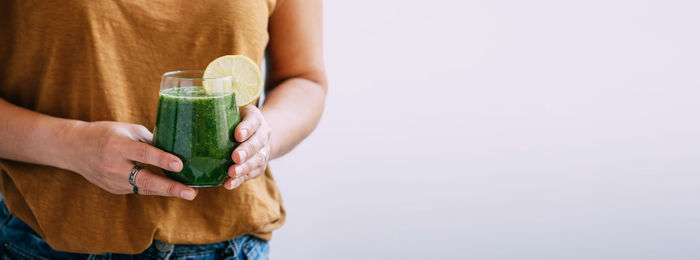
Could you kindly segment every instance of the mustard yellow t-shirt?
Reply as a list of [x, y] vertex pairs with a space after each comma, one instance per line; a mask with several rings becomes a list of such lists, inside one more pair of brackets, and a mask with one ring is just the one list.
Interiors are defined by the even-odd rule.
[[[169, 71], [187, 69], [202, 69], [216, 57], [229, 54], [244, 54], [261, 64], [268, 41], [268, 19], [276, 4], [276, 0], [247, 0], [225, 1], [210, 0], [190, 1], [159, 0], [139, 1], [117, 0], [112, 1], [70, 0], [63, 1], [13, 0], [0, 2], [0, 97], [15, 105], [57, 117], [93, 121], [107, 120], [141, 124], [153, 130], [161, 74]], [[144, 250], [156, 239], [171, 243], [200, 244], [223, 241], [248, 233], [268, 240], [272, 231], [281, 226], [284, 220], [284, 211], [278, 189], [269, 171], [230, 192], [221, 187], [201, 189], [195, 201], [155, 196], [111, 194], [92, 184], [76, 173], [56, 168], [0, 159], [0, 187], [10, 212], [28, 224], [56, 250], [85, 253], [138, 253]]]

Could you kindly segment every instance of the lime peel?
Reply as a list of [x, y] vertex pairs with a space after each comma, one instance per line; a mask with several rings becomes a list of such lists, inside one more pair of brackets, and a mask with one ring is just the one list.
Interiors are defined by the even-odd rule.
[[[250, 104], [259, 98], [263, 90], [264, 79], [258, 65], [251, 59], [243, 55], [227, 55], [220, 57], [209, 63], [204, 72], [204, 81], [203, 86], [206, 92], [212, 94], [234, 92], [236, 99], [236, 103], [239, 108]], [[232, 85], [220, 83], [228, 81], [205, 80], [208, 78], [211, 79], [232, 76]]]

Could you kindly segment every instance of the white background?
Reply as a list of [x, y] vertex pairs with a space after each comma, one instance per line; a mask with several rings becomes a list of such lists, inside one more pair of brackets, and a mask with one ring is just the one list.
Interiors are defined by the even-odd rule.
[[438, 1], [334, 0], [325, 2], [325, 51], [330, 87], [325, 114], [316, 131], [292, 153], [271, 163], [286, 205], [288, 219], [284, 227], [274, 233], [271, 250], [274, 259], [700, 259], [700, 9], [700, 1], [599, 0], [589, 1]]

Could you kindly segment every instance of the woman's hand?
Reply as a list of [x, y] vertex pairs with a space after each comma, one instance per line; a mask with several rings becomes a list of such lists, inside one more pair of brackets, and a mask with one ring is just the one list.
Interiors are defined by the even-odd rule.
[[236, 128], [234, 132], [235, 139], [242, 143], [232, 152], [232, 158], [235, 164], [230, 167], [228, 171], [230, 178], [224, 184], [225, 188], [231, 190], [238, 187], [247, 180], [255, 178], [263, 174], [267, 166], [270, 154], [270, 144], [271, 130], [267, 122], [258, 108], [252, 104], [244, 107], [240, 108], [240, 113], [243, 119]]
[[[79, 123], [66, 132], [68, 138], [65, 161], [69, 162], [67, 168], [78, 173], [92, 183], [113, 194], [126, 194], [133, 193], [133, 188], [129, 181], [130, 173], [136, 162], [147, 164], [175, 172], [180, 171], [183, 167], [180, 159], [176, 156], [165, 152], [151, 145], [153, 135], [144, 126], [124, 123], [103, 121], [104, 122]], [[139, 194], [169, 196], [192, 200], [197, 194], [196, 190], [183, 184], [154, 173], [145, 168], [135, 175], [134, 181], [139, 190]]]

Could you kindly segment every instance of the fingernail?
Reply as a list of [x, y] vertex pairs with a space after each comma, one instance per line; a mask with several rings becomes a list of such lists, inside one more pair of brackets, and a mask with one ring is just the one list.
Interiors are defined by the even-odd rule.
[[178, 167], [179, 167], [179, 163], [174, 161], [170, 163], [170, 169], [173, 171], [177, 171]]
[[241, 135], [243, 140], [245, 140], [246, 136], [247, 138], [247, 132], [249, 132], [245, 129], [241, 130]]
[[241, 163], [245, 161], [246, 159], [247, 153], [244, 151], [240, 151], [239, 153], [239, 157], [241, 161]]
[[195, 196], [195, 193], [193, 191], [189, 190], [183, 190], [182, 192], [181, 190], [180, 196], [184, 199], [189, 200], [193, 200]]
[[234, 168], [234, 170], [237, 178], [238, 177], [241, 175], [242, 175], [242, 166], [239, 165]]

